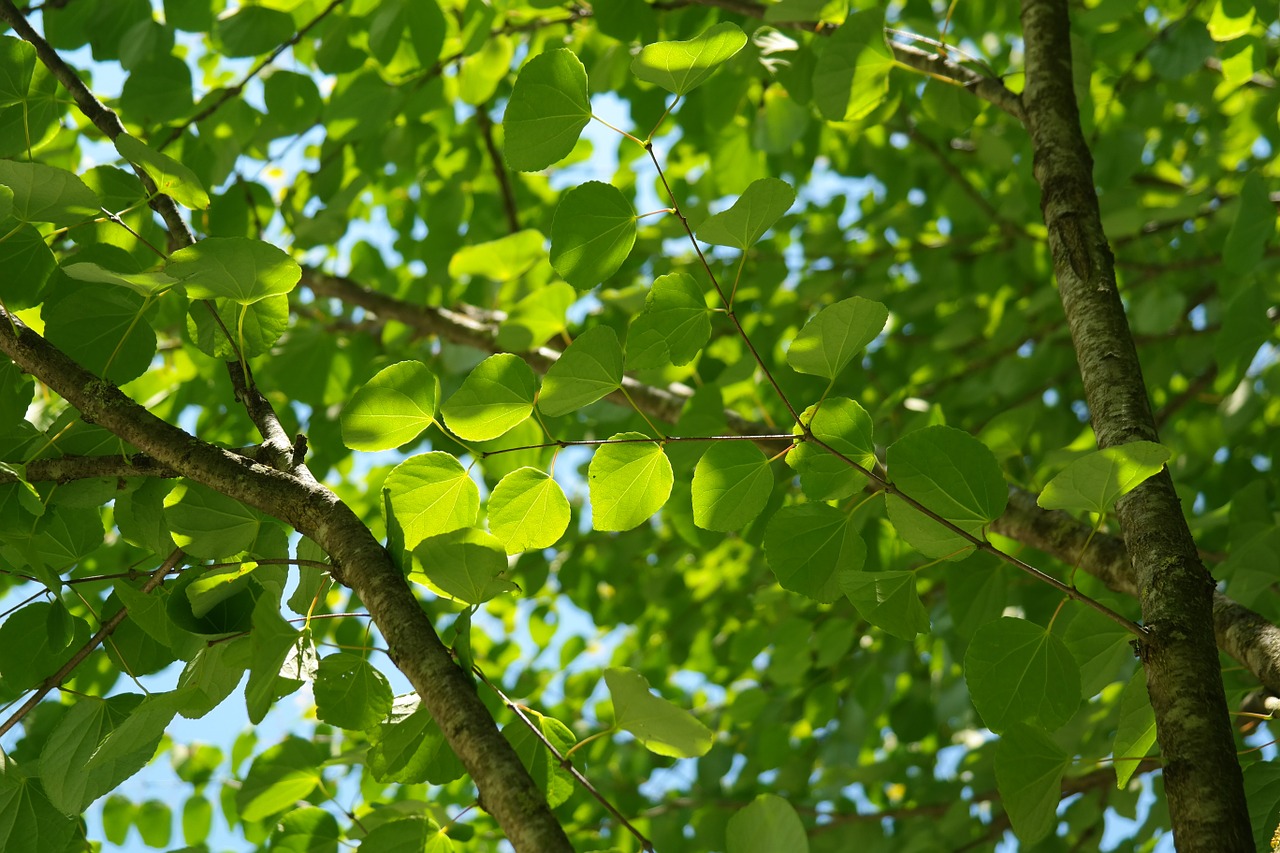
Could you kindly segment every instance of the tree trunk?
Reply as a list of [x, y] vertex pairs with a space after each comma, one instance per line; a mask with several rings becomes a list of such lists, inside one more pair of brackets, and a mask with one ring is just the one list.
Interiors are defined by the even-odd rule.
[[[1137, 581], [1144, 623], [1151, 634], [1140, 643], [1153, 708], [1176, 847], [1185, 851], [1249, 851], [1253, 849], [1241, 774], [1227, 710], [1212, 622], [1213, 579], [1200, 560], [1167, 469], [1121, 499], [1116, 509]], [[1082, 132], [1073, 84], [1067, 0], [1023, 0], [1022, 13], [1026, 59], [1026, 87], [1023, 97], [1054, 267], [1099, 448], [1159, 439], [1136, 351], [1116, 285], [1113, 256], [1104, 233], [1092, 176], [1092, 159]]]

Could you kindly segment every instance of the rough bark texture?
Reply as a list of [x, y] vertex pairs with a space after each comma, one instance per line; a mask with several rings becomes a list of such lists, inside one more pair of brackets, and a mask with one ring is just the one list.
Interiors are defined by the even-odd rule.
[[[1252, 851], [1242, 778], [1227, 712], [1213, 630], [1213, 579], [1200, 560], [1167, 469], [1122, 499], [1116, 509], [1133, 566], [1144, 620], [1150, 634], [1141, 647], [1154, 712], [1175, 842], [1180, 850]], [[1116, 286], [1113, 258], [1102, 227], [1092, 176], [1092, 159], [1082, 133], [1073, 85], [1067, 0], [1024, 0], [1022, 8], [1027, 80], [1023, 98], [1055, 271], [1099, 447], [1159, 440], [1135, 348]]]
[[413, 685], [478, 788], [483, 807], [494, 816], [517, 851], [540, 853], [573, 849], [541, 793], [476, 692], [474, 684], [455, 663], [387, 552], [359, 519], [331, 490], [202, 441], [153, 415], [113, 386], [85, 370], [7, 312], [0, 308], [0, 351], [72, 404], [86, 422], [99, 424], [145, 453], [157, 463], [282, 520], [318, 543], [332, 558], [334, 577], [357, 592], [388, 644], [390, 656]]

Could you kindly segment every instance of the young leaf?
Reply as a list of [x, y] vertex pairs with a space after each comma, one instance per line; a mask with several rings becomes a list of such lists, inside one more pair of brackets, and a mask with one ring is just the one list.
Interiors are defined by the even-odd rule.
[[515, 584], [500, 577], [508, 568], [506, 552], [496, 536], [474, 528], [466, 528], [426, 539], [414, 549], [415, 567], [409, 574], [410, 579], [429, 586], [456, 600], [469, 605], [478, 605], [502, 593], [518, 589]]
[[1117, 500], [1160, 471], [1171, 456], [1170, 450], [1157, 442], [1137, 441], [1095, 451], [1071, 463], [1050, 481], [1036, 500], [1043, 509], [1085, 510], [1097, 513], [1109, 513]]
[[917, 593], [915, 573], [898, 571], [844, 573], [840, 578], [840, 588], [864, 619], [894, 636], [909, 640], [929, 630], [929, 617]]
[[592, 507], [592, 526], [596, 531], [624, 531], [638, 526], [660, 509], [669, 497], [674, 480], [672, 468], [661, 446], [656, 440], [634, 441], [649, 438], [635, 431], [613, 435], [610, 440], [628, 440], [628, 443], [606, 444], [597, 449], [588, 468], [589, 495]]
[[626, 340], [626, 366], [628, 370], [659, 369], [669, 364], [681, 366], [692, 361], [706, 344], [711, 332], [710, 315], [703, 293], [691, 276], [683, 273], [673, 273], [656, 278], [646, 298], [644, 312], [632, 321]]
[[740, 28], [731, 23], [723, 22], [713, 26], [692, 40], [660, 42], [645, 46], [632, 62], [631, 71], [640, 79], [657, 85], [677, 95], [683, 95], [700, 85], [722, 64], [731, 58], [746, 44], [747, 38]]
[[356, 654], [341, 652], [326, 656], [320, 660], [313, 688], [316, 702], [316, 719], [338, 727], [355, 731], [369, 731], [385, 719], [392, 706], [393, 691], [385, 676], [366, 659]]
[[1156, 724], [1154, 712], [1148, 696], [1145, 670], [1139, 667], [1125, 687], [1120, 698], [1119, 719], [1114, 740], [1113, 753], [1115, 759], [1113, 763], [1117, 779], [1117, 788], [1124, 789], [1141, 764], [1138, 758], [1145, 757], [1156, 741]]
[[499, 437], [526, 419], [531, 414], [537, 390], [536, 378], [528, 364], [518, 356], [506, 352], [488, 357], [474, 368], [460, 387], [443, 406], [441, 413], [448, 428], [459, 437], [468, 441], [483, 441]]
[[861, 350], [878, 336], [887, 322], [888, 312], [883, 304], [855, 296], [824, 308], [804, 326], [787, 351], [787, 361], [795, 371], [830, 379], [836, 378]]
[[500, 326], [497, 341], [500, 347], [511, 352], [522, 352], [536, 349], [554, 335], [566, 329], [566, 313], [578, 298], [577, 292], [567, 283], [556, 281], [547, 286], [535, 290], [523, 298], [513, 306]]
[[503, 543], [507, 554], [551, 547], [557, 542], [567, 529], [571, 516], [569, 503], [558, 483], [544, 472], [532, 467], [524, 467], [512, 472], [503, 478], [492, 491], [488, 505], [489, 525], [492, 532]]
[[505, 155], [508, 166], [518, 171], [537, 171], [548, 167], [566, 157], [573, 149], [583, 128], [590, 122], [591, 114], [585, 67], [569, 48], [557, 48], [537, 55], [521, 68], [504, 113]]
[[550, 263], [563, 278], [579, 290], [588, 290], [613, 275], [627, 258], [635, 242], [637, 231], [635, 211], [618, 189], [606, 183], [591, 181], [569, 190], [561, 199], [554, 216], [551, 235]]
[[289, 293], [301, 278], [301, 267], [289, 255], [272, 245], [259, 240], [243, 237], [209, 237], [173, 253], [165, 266], [165, 273], [182, 281], [188, 296], [193, 299], [211, 299], [222, 297], [246, 305], [273, 295]]
[[713, 215], [704, 221], [696, 231], [696, 237], [706, 243], [733, 247], [745, 251], [761, 238], [787, 211], [795, 201], [795, 191], [788, 183], [776, 178], [763, 178], [753, 182], [733, 204], [729, 209]]
[[[961, 430], [943, 426], [932, 426], [905, 435], [890, 447], [887, 456], [889, 472], [895, 486], [943, 518], [975, 536], [982, 536], [983, 527], [1003, 514], [1008, 500], [1008, 488], [993, 454], [979, 441]], [[908, 542], [927, 556], [937, 558], [960, 559], [974, 548], [967, 540], [911, 507], [895, 495], [888, 495], [889, 519]]]
[[729, 820], [726, 827], [726, 843], [727, 853], [776, 853], [783, 850], [792, 853], [806, 853], [809, 849], [808, 838], [803, 824], [792, 806], [785, 799], [773, 794], [760, 794], [748, 805], [738, 810]]
[[390, 505], [403, 531], [404, 547], [410, 550], [427, 538], [474, 525], [479, 511], [479, 489], [459, 461], [447, 452], [435, 451], [412, 457], [398, 465], [386, 478], [384, 488], [389, 494]]
[[46, 222], [61, 226], [75, 225], [101, 213], [101, 202], [96, 194], [74, 173], [55, 167], [34, 163], [0, 160], [0, 184], [9, 188], [13, 192], [10, 215], [21, 222]]
[[[199, 350], [215, 358], [235, 360], [238, 352], [248, 358], [267, 353], [289, 326], [288, 296], [278, 295], [265, 298], [248, 305], [240, 304], [227, 299], [218, 299], [211, 301], [222, 323], [216, 321], [205, 304], [190, 305], [187, 318], [187, 330]], [[227, 330], [233, 336], [235, 347], [227, 336]]]
[[995, 767], [997, 787], [1015, 833], [1022, 844], [1031, 845], [1045, 837], [1057, 822], [1056, 812], [1062, 795], [1061, 784], [1063, 775], [1072, 760], [1046, 733], [1023, 723], [1017, 723], [1005, 732], [996, 748]]
[[347, 447], [357, 450], [370, 451], [388, 450], [405, 444], [416, 438], [433, 422], [439, 395], [439, 382], [427, 367], [418, 361], [405, 361], [385, 367], [357, 390], [342, 411], [341, 424], [343, 440]]
[[609, 668], [603, 675], [613, 703], [616, 725], [634, 735], [647, 749], [658, 754], [678, 758], [690, 758], [704, 755], [713, 747], [714, 733], [688, 712], [665, 700], [652, 694], [648, 682], [640, 673], [628, 668]]
[[537, 406], [544, 415], [554, 416], [568, 414], [602, 398], [621, 386], [623, 375], [623, 353], [616, 334], [610, 326], [600, 325], [588, 329], [577, 337], [545, 374]]
[[203, 210], [209, 207], [210, 198], [194, 172], [173, 158], [152, 149], [136, 138], [123, 132], [114, 141], [117, 151], [126, 159], [143, 169], [155, 184], [159, 192], [170, 196], [175, 201], [190, 209]]
[[1078, 666], [1063, 642], [1036, 624], [1017, 618], [1003, 617], [984, 626], [977, 631], [969, 646], [965, 660], [965, 676], [973, 702], [987, 727], [996, 732], [1002, 732], [1016, 723], [1025, 722], [1049, 730], [1059, 728], [1075, 713], [1081, 702], [1080, 681]]
[[785, 507], [775, 514], [765, 531], [764, 546], [769, 566], [783, 588], [802, 594], [822, 603], [834, 602], [841, 594], [842, 577], [862, 569], [866, 558], [866, 546], [849, 517], [836, 508], [820, 503], [806, 503], [797, 506]]
[[850, 15], [826, 42], [813, 74], [814, 100], [825, 117], [831, 121], [852, 121], [865, 117], [877, 107], [888, 93], [889, 74], [895, 63], [891, 53], [885, 42], [883, 9], [867, 9]]
[[762, 512], [773, 489], [774, 477], [764, 453], [752, 443], [743, 441], [714, 443], [703, 455], [695, 468], [692, 484], [692, 499], [695, 523], [704, 529], [719, 531], [737, 530], [750, 522]]
[[[813, 435], [837, 452], [867, 469], [875, 468], [872, 418], [858, 402], [842, 397], [830, 397], [819, 407], [811, 406], [802, 413], [801, 420], [808, 424]], [[814, 443], [806, 441], [797, 444], [787, 453], [786, 462], [799, 473], [801, 486], [807, 498], [814, 501], [837, 500], [849, 497], [865, 485], [865, 477], [841, 458], [821, 448]], [[803, 432], [797, 424], [792, 431], [799, 436]]]

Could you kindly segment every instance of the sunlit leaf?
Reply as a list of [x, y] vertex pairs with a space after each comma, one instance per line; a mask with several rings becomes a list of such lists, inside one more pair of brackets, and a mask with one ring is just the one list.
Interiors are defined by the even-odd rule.
[[765, 454], [750, 442], [716, 442], [707, 449], [696, 466], [692, 483], [692, 494], [695, 523], [704, 529], [722, 531], [736, 530], [749, 523], [763, 511], [773, 487], [774, 477]]
[[823, 46], [813, 77], [814, 99], [825, 117], [832, 121], [850, 121], [863, 118], [878, 106], [888, 93], [890, 72], [896, 63], [885, 42], [883, 10], [876, 8], [850, 14]]
[[656, 278], [646, 298], [644, 312], [632, 321], [626, 340], [626, 366], [628, 370], [654, 369], [670, 364], [681, 366], [693, 360], [706, 344], [711, 332], [710, 314], [703, 293], [691, 276], [683, 273], [673, 273]]
[[441, 413], [449, 430], [464, 440], [482, 441], [499, 437], [526, 419], [531, 414], [537, 390], [537, 381], [530, 367], [518, 356], [504, 353], [490, 356], [474, 368], [458, 390], [444, 404]]
[[570, 519], [570, 505], [558, 483], [547, 474], [535, 468], [525, 467], [508, 474], [494, 488], [488, 503], [489, 529], [504, 545], [507, 553], [512, 554], [523, 551], [552, 547], [567, 530]]
[[553, 416], [568, 414], [602, 398], [621, 386], [623, 375], [623, 353], [616, 334], [610, 326], [594, 326], [580, 334], [545, 374], [538, 400], [538, 408], [544, 415]]
[[588, 96], [586, 72], [580, 60], [567, 48], [554, 48], [533, 58], [521, 68], [504, 113], [505, 153], [507, 164], [518, 171], [536, 171], [553, 165], [571, 152], [582, 130], [591, 120], [591, 108]]
[[171, 254], [164, 270], [168, 276], [181, 280], [188, 295], [194, 299], [226, 298], [241, 304], [249, 304], [269, 296], [289, 293], [300, 280], [301, 268], [289, 255], [268, 243], [244, 237], [209, 237]]
[[625, 668], [611, 668], [606, 670], [604, 676], [614, 707], [615, 724], [633, 735], [648, 749], [658, 754], [679, 758], [690, 758], [704, 755], [712, 748], [714, 733], [688, 712], [668, 701], [652, 694], [648, 682], [639, 672]]
[[556, 209], [551, 235], [550, 263], [561, 276], [579, 290], [588, 290], [613, 275], [627, 258], [635, 242], [637, 230], [635, 211], [619, 190], [608, 184], [592, 181], [574, 188], [563, 195]]
[[479, 508], [479, 489], [459, 461], [448, 453], [434, 451], [409, 458], [392, 470], [384, 484], [397, 520], [403, 529], [404, 547], [411, 550], [424, 539], [475, 524]]
[[672, 468], [660, 444], [640, 433], [631, 432], [613, 435], [610, 440], [622, 443], [603, 445], [596, 450], [587, 472], [592, 510], [592, 527], [597, 530], [629, 530], [649, 519], [668, 500], [674, 480]]
[[1169, 449], [1158, 443], [1139, 441], [1095, 451], [1073, 462], [1046, 484], [1037, 501], [1044, 509], [1086, 510], [1098, 513], [1109, 512], [1117, 500], [1160, 471], [1171, 456]]
[[765, 178], [753, 182], [731, 207], [704, 220], [695, 233], [698, 239], [708, 243], [734, 247], [745, 251], [761, 238], [795, 202], [795, 191], [788, 183], [775, 178]]
[[[801, 486], [806, 496], [812, 500], [839, 500], [850, 496], [866, 485], [866, 477], [848, 463], [853, 462], [868, 470], [874, 469], [876, 464], [871, 417], [857, 402], [844, 397], [828, 397], [820, 407], [810, 407], [801, 414], [801, 422], [808, 424], [814, 437], [829, 447], [831, 452], [810, 441], [799, 442], [787, 453], [786, 462], [799, 473]], [[799, 436], [803, 432], [797, 424], [792, 431]]]
[[887, 309], [880, 303], [855, 296], [826, 307], [807, 323], [792, 343], [787, 353], [787, 360], [791, 367], [798, 372], [834, 380], [864, 347], [876, 338], [884, 328], [888, 315]]
[[506, 552], [501, 541], [491, 534], [472, 528], [466, 528], [426, 539], [414, 549], [415, 567], [409, 576], [411, 580], [425, 583], [447, 596], [466, 604], [477, 605], [505, 592], [516, 589], [516, 585], [500, 576], [508, 569]]
[[341, 422], [344, 443], [353, 449], [369, 451], [385, 450], [401, 446], [413, 440], [434, 421], [439, 394], [439, 381], [422, 362], [406, 360], [382, 369], [357, 390], [342, 411]]
[[171, 197], [176, 202], [194, 210], [204, 210], [210, 205], [210, 198], [195, 173], [178, 161], [149, 147], [139, 139], [123, 132], [114, 141], [115, 147], [123, 157], [142, 168], [153, 181], [158, 191]]
[[723, 22], [713, 26], [695, 38], [685, 41], [658, 42], [644, 47], [632, 62], [631, 69], [633, 74], [643, 80], [660, 86], [677, 95], [683, 95], [700, 85], [721, 65], [732, 57], [746, 44], [747, 38], [740, 28], [732, 23]]

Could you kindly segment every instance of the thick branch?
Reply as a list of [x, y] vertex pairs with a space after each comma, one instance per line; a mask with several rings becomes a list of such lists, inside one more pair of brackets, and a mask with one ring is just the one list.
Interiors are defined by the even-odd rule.
[[[1132, 562], [1144, 620], [1152, 635], [1142, 648], [1149, 693], [1155, 713], [1176, 844], [1183, 850], [1252, 850], [1247, 809], [1213, 638], [1213, 580], [1200, 560], [1167, 469], [1120, 500], [1117, 511]], [[1073, 83], [1067, 0], [1024, 0], [1022, 10], [1027, 78], [1023, 101], [1034, 152], [1034, 173], [1043, 190], [1041, 202], [1061, 298], [1075, 347], [1086, 397], [1100, 448], [1158, 437], [1136, 351], [1116, 285], [1113, 257], [1103, 230], [1092, 175], [1092, 159], [1082, 133]]]
[[334, 578], [350, 586], [360, 597], [387, 642], [391, 658], [410, 680], [477, 786], [486, 810], [492, 813], [518, 851], [571, 851], [571, 845], [516, 753], [501, 734], [466, 673], [456, 665], [388, 553], [353, 512], [330, 490], [202, 441], [155, 416], [107, 382], [89, 373], [4, 309], [0, 308], [0, 351], [76, 407], [85, 421], [99, 424], [147, 454], [159, 464], [284, 521], [317, 542], [332, 557]]

